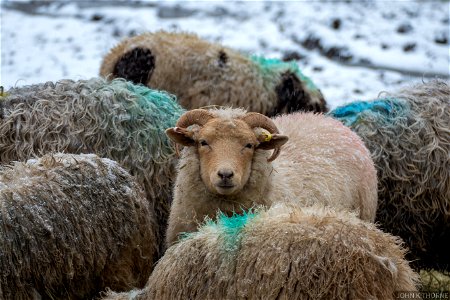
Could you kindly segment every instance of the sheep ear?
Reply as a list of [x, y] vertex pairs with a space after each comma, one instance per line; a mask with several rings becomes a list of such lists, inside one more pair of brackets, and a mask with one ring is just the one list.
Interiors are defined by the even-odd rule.
[[193, 132], [188, 130], [184, 128], [176, 127], [172, 127], [174, 128], [170, 128], [165, 131], [168, 137], [173, 141], [178, 144], [185, 146], [194, 146], [195, 142], [193, 138]]
[[272, 135], [271, 135], [270, 139], [266, 139], [265, 141], [260, 142], [260, 143], [257, 148], [259, 149], [268, 150], [279, 148], [287, 142], [289, 138], [287, 136], [279, 134], [274, 134]]

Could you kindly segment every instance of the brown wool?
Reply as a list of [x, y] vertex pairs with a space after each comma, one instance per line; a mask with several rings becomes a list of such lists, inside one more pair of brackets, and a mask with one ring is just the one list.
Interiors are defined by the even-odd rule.
[[[404, 257], [406, 250], [402, 248], [400, 239], [378, 230], [374, 224], [366, 222], [347, 212], [338, 212], [318, 206], [306, 208], [297, 208], [277, 205], [265, 212], [259, 212], [241, 228], [236, 236], [230, 236], [228, 229], [218, 224], [206, 224], [197, 232], [168, 249], [165, 255], [159, 262], [143, 290], [127, 294], [109, 294], [109, 299], [133, 299], [138, 300], [161, 299], [345, 299], [396, 299], [396, 291], [417, 291], [418, 275], [409, 266]], [[234, 243], [233, 247], [229, 249], [229, 243]]]
[[100, 75], [109, 78], [116, 78], [120, 77], [138, 83], [142, 83], [151, 88], [165, 90], [176, 95], [183, 107], [189, 109], [205, 107], [214, 105], [221, 106], [241, 107], [270, 116], [300, 110], [318, 112], [327, 112], [326, 103], [320, 91], [316, 88], [312, 89], [294, 72], [288, 68], [287, 64], [279, 70], [261, 67], [249, 57], [239, 52], [216, 43], [207, 42], [194, 34], [180, 33], [172, 33], [160, 31], [153, 33], [146, 33], [123, 40], [105, 56], [101, 65]]
[[[181, 113], [181, 109], [174, 99], [166, 94], [131, 84], [122, 79], [110, 81], [99, 78], [94, 78], [87, 80], [64, 80], [9, 89], [8, 96], [0, 100], [0, 165], [16, 161], [23, 161], [56, 152], [75, 153], [93, 153], [116, 161], [134, 176], [143, 187], [149, 202], [155, 212], [158, 224], [154, 229], [161, 247], [159, 255], [162, 255], [165, 227], [167, 221], [171, 199], [171, 188], [175, 175], [175, 150], [163, 131], [168, 127], [173, 126]], [[142, 103], [150, 103], [147, 107]]]
[[357, 124], [353, 129], [362, 139], [370, 150], [378, 173], [379, 187], [379, 207], [376, 220], [384, 230], [402, 238], [410, 250], [409, 258], [415, 267], [450, 271], [450, 132], [450, 82], [435, 80], [427, 83], [415, 85], [395, 93], [380, 95], [384, 98], [398, 99], [405, 102], [409, 107], [392, 118], [382, 122], [380, 118], [367, 118], [362, 114], [364, 121]]
[[92, 298], [107, 287], [120, 291], [128, 290], [144, 285], [153, 267], [153, 262], [157, 256], [158, 244], [152, 228], [156, 227], [155, 215], [142, 190], [133, 177], [115, 162], [95, 155], [55, 154], [32, 160], [1, 166], [0, 174], [0, 299], [71, 299]]

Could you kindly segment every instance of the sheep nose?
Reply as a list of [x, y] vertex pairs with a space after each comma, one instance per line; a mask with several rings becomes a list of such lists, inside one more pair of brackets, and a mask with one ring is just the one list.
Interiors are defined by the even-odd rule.
[[218, 176], [223, 180], [230, 179], [232, 178], [234, 174], [232, 170], [225, 169], [223, 170], [219, 170], [218, 172]]

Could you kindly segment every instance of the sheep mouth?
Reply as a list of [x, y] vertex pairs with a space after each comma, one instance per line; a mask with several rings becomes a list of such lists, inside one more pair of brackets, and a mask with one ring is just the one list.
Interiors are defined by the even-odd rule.
[[230, 189], [235, 187], [235, 185], [230, 183], [227, 183], [223, 184], [217, 184], [217, 187], [224, 189]]
[[236, 185], [229, 183], [219, 183], [221, 184], [217, 184], [215, 188], [216, 192], [217, 193], [223, 195], [230, 195], [234, 193], [236, 189]]

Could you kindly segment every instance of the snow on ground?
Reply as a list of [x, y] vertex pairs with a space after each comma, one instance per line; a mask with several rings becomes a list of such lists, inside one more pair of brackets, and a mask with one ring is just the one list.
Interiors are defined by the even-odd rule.
[[6, 88], [65, 78], [86, 79], [97, 76], [102, 57], [116, 44], [125, 37], [149, 31], [164, 30], [194, 32], [206, 39], [246, 52], [277, 58], [296, 59], [301, 69], [320, 87], [331, 107], [353, 100], [374, 98], [382, 91], [391, 91], [405, 85], [435, 77], [448, 79], [450, 71], [449, 28], [450, 4], [449, 0], [427, 1], [318, 1], [235, 2], [229, 1], [169, 1], [161, 2], [139, 1], [19, 1], [3, 0], [1, 6], [1, 84]]

